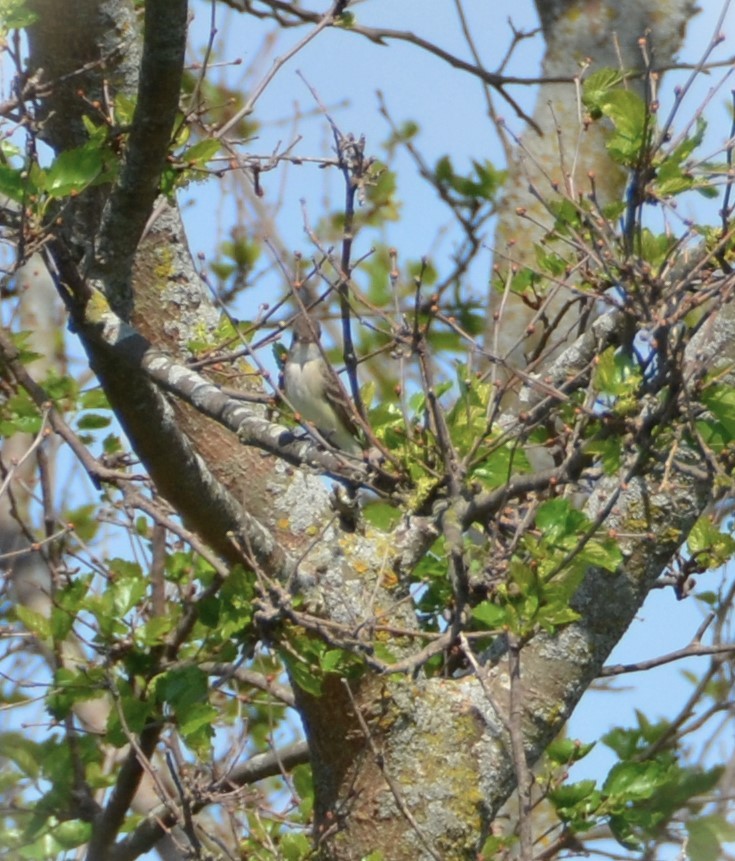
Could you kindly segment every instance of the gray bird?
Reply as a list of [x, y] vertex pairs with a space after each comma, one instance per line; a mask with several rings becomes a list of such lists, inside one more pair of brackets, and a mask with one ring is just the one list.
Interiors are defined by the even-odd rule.
[[359, 455], [363, 448], [359, 441], [359, 434], [351, 413], [349, 397], [335, 372], [325, 360], [320, 348], [321, 327], [316, 320], [301, 314], [294, 321], [292, 342], [283, 370], [284, 389], [291, 406], [305, 420], [312, 423], [326, 440], [338, 448], [351, 454]]

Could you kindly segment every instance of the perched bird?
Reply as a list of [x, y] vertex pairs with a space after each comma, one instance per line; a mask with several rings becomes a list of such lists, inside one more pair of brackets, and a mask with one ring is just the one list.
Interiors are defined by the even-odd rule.
[[305, 420], [312, 423], [326, 440], [338, 448], [351, 454], [359, 455], [363, 448], [358, 439], [359, 434], [350, 410], [350, 399], [336, 374], [323, 357], [320, 346], [321, 328], [316, 320], [301, 314], [295, 320], [293, 327], [293, 340], [283, 368], [283, 384], [286, 395], [292, 407]]

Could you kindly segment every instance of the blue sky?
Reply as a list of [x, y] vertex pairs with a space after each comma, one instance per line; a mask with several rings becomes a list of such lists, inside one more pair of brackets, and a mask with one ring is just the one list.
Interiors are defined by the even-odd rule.
[[[258, 139], [244, 147], [248, 152], [271, 153], [277, 145], [292, 141], [295, 130], [302, 138], [295, 150], [299, 155], [329, 155], [331, 142], [326, 122], [315, 114], [314, 100], [297, 73], [297, 69], [316, 90], [342, 131], [366, 136], [368, 153], [381, 156], [380, 143], [388, 137], [389, 128], [379, 113], [377, 91], [381, 91], [395, 121], [416, 120], [421, 128], [417, 143], [430, 166], [448, 152], [458, 169], [468, 169], [472, 159], [489, 159], [501, 167], [504, 159], [487, 112], [481, 84], [414, 46], [396, 41], [383, 48], [353, 35], [332, 29], [323, 32], [280, 70], [257, 104], [255, 115], [261, 126]], [[433, 255], [439, 262], [452, 248], [451, 232], [438, 242], [439, 229], [449, 221], [449, 214], [425, 183], [419, 181], [414, 166], [404, 154], [396, 163], [402, 207], [402, 221], [391, 224], [385, 240], [399, 249], [402, 259]], [[263, 176], [266, 206], [279, 207], [278, 228], [288, 248], [310, 250], [303, 232], [301, 199], [315, 218], [326, 196], [342, 193], [336, 172], [301, 166]], [[469, 60], [469, 54], [457, 20], [454, 3], [441, 0], [369, 0], [354, 7], [360, 23], [412, 31]], [[465, 6], [473, 35], [487, 68], [493, 70], [506, 52], [510, 37], [509, 17], [516, 29], [531, 31], [536, 25], [531, 0], [468, 1]], [[244, 68], [268, 71], [273, 55], [281, 55], [304, 35], [305, 30], [292, 30], [283, 34], [274, 53], [263, 59], [258, 44], [269, 28], [256, 21], [222, 9], [218, 17], [217, 58], [220, 62], [241, 59]], [[682, 57], [696, 62], [711, 35], [721, 0], [703, 0], [701, 13], [691, 20]], [[236, 202], [220, 199], [214, 220], [208, 202], [205, 219], [192, 211], [189, 218], [193, 250], [208, 253], [215, 224], [226, 224]], [[540, 72], [541, 36], [521, 42], [505, 71], [531, 77]], [[192, 42], [202, 38], [209, 30], [209, 4], [196, 2]], [[710, 107], [710, 113], [719, 109], [722, 121], [712, 133], [713, 145], [726, 139], [726, 88]], [[496, 108], [515, 132], [523, 131], [523, 121], [496, 97]], [[693, 110], [719, 75], [701, 79], [688, 99]], [[472, 288], [483, 296], [492, 254], [488, 249], [485, 271], [474, 270]], [[533, 106], [534, 88], [517, 86], [509, 90], [525, 109]], [[671, 100], [672, 87], [684, 79], [682, 74], [665, 78], [662, 93], [663, 114]], [[296, 111], [303, 117], [294, 127], [284, 121]], [[243, 72], [231, 68], [228, 79], [236, 81]], [[260, 76], [256, 74], [242, 84], [247, 89]], [[728, 45], [720, 49], [720, 59], [727, 57]]]

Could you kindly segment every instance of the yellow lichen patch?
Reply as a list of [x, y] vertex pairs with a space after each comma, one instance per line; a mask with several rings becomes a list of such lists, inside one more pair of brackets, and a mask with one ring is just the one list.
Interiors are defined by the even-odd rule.
[[102, 322], [106, 314], [110, 313], [110, 307], [103, 293], [97, 289], [93, 289], [85, 310], [86, 322], [90, 324], [97, 324]]
[[381, 580], [381, 584], [384, 588], [389, 589], [394, 589], [398, 584], [398, 578], [395, 571], [388, 569], [382, 573]]
[[158, 255], [159, 261], [155, 267], [154, 272], [155, 282], [159, 284], [160, 289], [164, 289], [167, 285], [167, 283], [171, 276], [171, 272], [174, 256], [171, 249], [165, 246], [158, 249]]

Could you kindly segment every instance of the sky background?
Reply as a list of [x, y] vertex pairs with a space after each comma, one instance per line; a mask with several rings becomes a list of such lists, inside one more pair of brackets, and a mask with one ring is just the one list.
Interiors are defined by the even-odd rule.
[[[280, 70], [257, 103], [254, 117], [261, 124], [257, 139], [244, 146], [245, 152], [265, 154], [301, 135], [295, 152], [308, 156], [331, 155], [331, 134], [298, 72], [311, 84], [343, 132], [366, 136], [368, 153], [379, 157], [390, 130], [377, 108], [381, 91], [395, 121], [416, 120], [421, 130], [416, 142], [430, 166], [448, 152], [458, 170], [469, 170], [472, 159], [503, 165], [504, 157], [489, 117], [481, 83], [412, 45], [393, 41], [383, 48], [355, 35], [331, 29], [323, 32]], [[430, 253], [439, 263], [454, 245], [451, 232], [439, 244], [436, 239], [450, 220], [449, 214], [426, 183], [420, 181], [409, 157], [403, 153], [396, 163], [402, 209], [400, 222], [390, 224], [384, 239], [399, 250], [402, 258], [417, 258]], [[264, 204], [278, 214], [278, 228], [288, 249], [310, 250], [304, 234], [301, 201], [315, 218], [327, 197], [341, 197], [341, 182], [335, 171], [323, 171], [309, 165], [282, 169], [263, 176]], [[242, 67], [222, 66], [213, 72], [249, 92], [262, 74], [269, 70], [274, 56], [281, 56], [306, 33], [305, 27], [283, 33], [274, 52], [261, 50], [273, 30], [269, 26], [229, 10], [220, 10], [217, 16], [216, 59], [223, 64], [240, 59]], [[466, 59], [471, 59], [451, 0], [367, 0], [352, 7], [361, 24], [408, 30]], [[467, 0], [464, 5], [470, 28], [486, 68], [494, 72], [509, 48], [512, 27], [529, 33], [538, 25], [531, 0]], [[190, 220], [192, 249], [210, 254], [213, 229], [229, 227], [237, 200], [223, 198], [203, 217], [192, 208]], [[710, 39], [722, 4], [719, 0], [703, 0], [700, 13], [692, 18], [681, 58], [696, 63]], [[540, 34], [519, 43], [505, 70], [508, 74], [533, 77], [541, 73], [542, 40]], [[719, 114], [709, 133], [714, 151], [728, 136], [727, 85], [707, 110], [709, 115]], [[210, 25], [209, 3], [195, 1], [191, 45], [205, 41]], [[690, 116], [709, 88], [720, 82], [722, 73], [702, 77], [687, 98], [681, 117]], [[663, 80], [661, 117], [671, 105], [673, 86], [684, 81], [686, 73], [671, 73]], [[515, 133], [523, 131], [523, 120], [495, 96], [496, 109]], [[529, 112], [536, 94], [532, 86], [512, 86], [508, 91]], [[492, 253], [488, 247], [485, 272], [473, 272], [476, 282], [468, 286], [484, 297]], [[730, 56], [727, 43], [719, 51], [720, 60]], [[732, 10], [726, 20], [725, 32], [732, 28]], [[200, 198], [201, 186], [192, 191]]]

